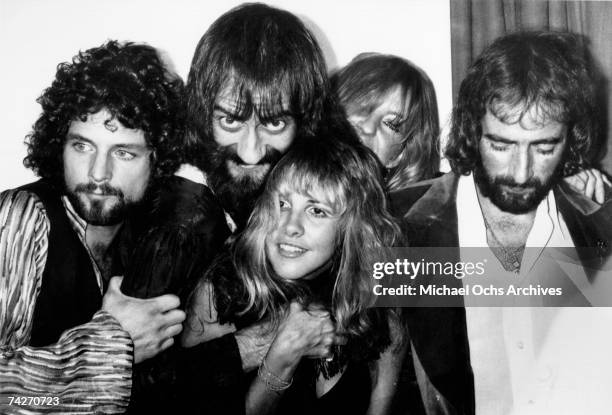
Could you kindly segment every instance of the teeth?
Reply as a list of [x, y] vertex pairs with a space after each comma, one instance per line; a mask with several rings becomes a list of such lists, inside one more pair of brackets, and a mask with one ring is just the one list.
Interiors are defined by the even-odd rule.
[[300, 253], [305, 251], [306, 250], [292, 245], [286, 244], [279, 244], [280, 249], [287, 252], [292, 253]]

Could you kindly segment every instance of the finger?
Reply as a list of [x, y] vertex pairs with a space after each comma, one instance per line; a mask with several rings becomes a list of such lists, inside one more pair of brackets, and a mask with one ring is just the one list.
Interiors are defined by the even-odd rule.
[[320, 346], [328, 347], [328, 348], [332, 346], [334, 343], [334, 335], [326, 335], [325, 337], [324, 335], [319, 343]]
[[565, 177], [564, 180], [569, 186], [577, 192], [582, 194], [583, 193], [584, 185], [583, 181], [576, 175], [572, 175], [574, 176]]
[[293, 302], [290, 303], [289, 312], [289, 314], [291, 314], [299, 312], [303, 310], [303, 306], [298, 302], [293, 301]]
[[602, 174], [602, 178], [605, 184], [608, 186], [612, 187], [612, 183], [608, 177], [604, 174]]
[[166, 339], [160, 344], [159, 349], [160, 352], [169, 348], [174, 344], [174, 338], [172, 337]]
[[175, 295], [168, 294], [146, 300], [154, 303], [160, 312], [164, 312], [172, 310], [177, 308], [180, 304], [179, 298]]
[[169, 326], [177, 324], [181, 324], [186, 318], [186, 314], [185, 312], [181, 310], [176, 309], [171, 311], [170, 311], [163, 314], [165, 325], [165, 326]]
[[327, 358], [332, 356], [333, 354], [330, 347], [328, 346], [319, 346], [312, 348], [307, 354], [308, 357], [315, 358]]
[[597, 180], [596, 179], [594, 175], [590, 170], [586, 170], [585, 173], [586, 173], [588, 177], [584, 191], [584, 195], [589, 198], [592, 199], [595, 192], [595, 188]]
[[338, 345], [346, 345], [348, 340], [346, 336], [337, 334], [335, 334], [333, 338], [333, 344]]
[[123, 276], [115, 276], [110, 279], [107, 291], [119, 291], [120, 293], [120, 288], [123, 278]]
[[310, 303], [307, 308], [307, 311], [311, 312], [318, 311], [326, 311], [326, 310], [323, 304], [319, 303]]
[[592, 169], [592, 174], [594, 175], [595, 179], [595, 201], [599, 203], [599, 204], [603, 204], [603, 203], [605, 199], [605, 186], [602, 173], [598, 170], [594, 169]]
[[164, 331], [164, 336], [167, 337], [173, 337], [181, 333], [181, 332], [183, 328], [182, 324], [174, 324], [174, 325], [167, 327]]
[[333, 334], [335, 331], [335, 327], [333, 323], [329, 320], [327, 320], [323, 322], [320, 329], [320, 333], [325, 334]]
[[329, 319], [330, 317], [330, 315], [328, 311], [321, 310], [317, 310], [313, 311], [307, 310], [306, 312], [311, 316], [317, 319]]

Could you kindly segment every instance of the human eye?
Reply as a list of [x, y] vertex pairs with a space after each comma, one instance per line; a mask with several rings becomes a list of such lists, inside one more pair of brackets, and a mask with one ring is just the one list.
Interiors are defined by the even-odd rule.
[[121, 160], [128, 161], [133, 160], [136, 156], [137, 155], [133, 153], [122, 149], [116, 149], [114, 153], [117, 158]]
[[549, 155], [553, 153], [555, 149], [555, 145], [553, 144], [541, 144], [536, 147], [537, 152], [543, 155]]
[[505, 143], [499, 142], [490, 141], [490, 146], [493, 150], [501, 152], [507, 151], [509, 149], [510, 145]]
[[217, 121], [220, 127], [227, 131], [232, 132], [236, 132], [241, 128], [243, 123], [236, 117], [228, 114], [224, 114], [217, 117]]
[[393, 118], [384, 118], [382, 121], [383, 125], [393, 132], [395, 133], [399, 133], [401, 128], [402, 122], [402, 121], [399, 117], [395, 117]]
[[269, 132], [274, 133], [278, 133], [284, 130], [287, 124], [287, 123], [284, 119], [280, 118], [275, 118], [261, 123], [262, 126]]
[[308, 209], [308, 213], [310, 213], [313, 217], [320, 218], [325, 218], [331, 216], [329, 210], [319, 206], [312, 206]]
[[279, 198], [279, 207], [281, 211], [285, 211], [291, 208], [288, 202], [282, 198]]
[[83, 153], [89, 152], [93, 150], [92, 146], [85, 142], [76, 140], [71, 143], [71, 146], [75, 151]]

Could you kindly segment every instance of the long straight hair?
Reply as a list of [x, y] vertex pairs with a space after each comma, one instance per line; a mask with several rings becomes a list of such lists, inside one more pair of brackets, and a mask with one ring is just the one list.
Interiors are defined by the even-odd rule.
[[438, 171], [440, 162], [438, 109], [434, 85], [424, 71], [409, 61], [397, 56], [372, 53], [361, 53], [332, 77], [332, 83], [345, 110], [355, 106], [361, 107], [366, 114], [380, 106], [389, 93], [399, 87], [403, 98], [401, 105], [403, 109], [400, 130], [402, 137], [402, 148], [396, 165], [390, 169], [387, 175], [387, 186], [389, 191], [399, 191], [414, 182], [434, 177]]

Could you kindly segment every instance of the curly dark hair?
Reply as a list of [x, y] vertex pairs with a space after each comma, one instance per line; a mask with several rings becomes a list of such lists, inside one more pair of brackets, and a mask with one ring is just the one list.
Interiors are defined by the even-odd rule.
[[182, 159], [184, 120], [184, 113], [182, 100], [183, 80], [166, 68], [155, 49], [147, 45], [111, 40], [100, 46], [79, 52], [72, 60], [58, 65], [55, 79], [50, 87], [46, 89], [37, 101], [42, 107], [42, 113], [33, 126], [33, 130], [27, 137], [28, 154], [24, 160], [24, 165], [34, 170], [37, 175], [59, 185], [63, 183], [63, 166], [62, 153], [67, 132], [72, 121], [77, 120], [85, 121], [89, 115], [105, 109], [126, 128], [139, 129], [144, 132], [146, 142], [152, 149], [152, 176], [156, 178], [170, 175], [177, 169]]
[[594, 149], [601, 139], [601, 120], [598, 89], [599, 76], [588, 50], [586, 38], [575, 34], [556, 32], [519, 32], [499, 38], [486, 48], [470, 68], [461, 86], [453, 115], [452, 125], [446, 155], [454, 171], [460, 174], [467, 174], [473, 170], [480, 158], [478, 146], [482, 133], [481, 121], [488, 110], [502, 121], [512, 123], [518, 121], [532, 109], [536, 109], [540, 122], [556, 121], [567, 125], [567, 145], [561, 170], [563, 175], [569, 175], [590, 164], [594, 155]]

